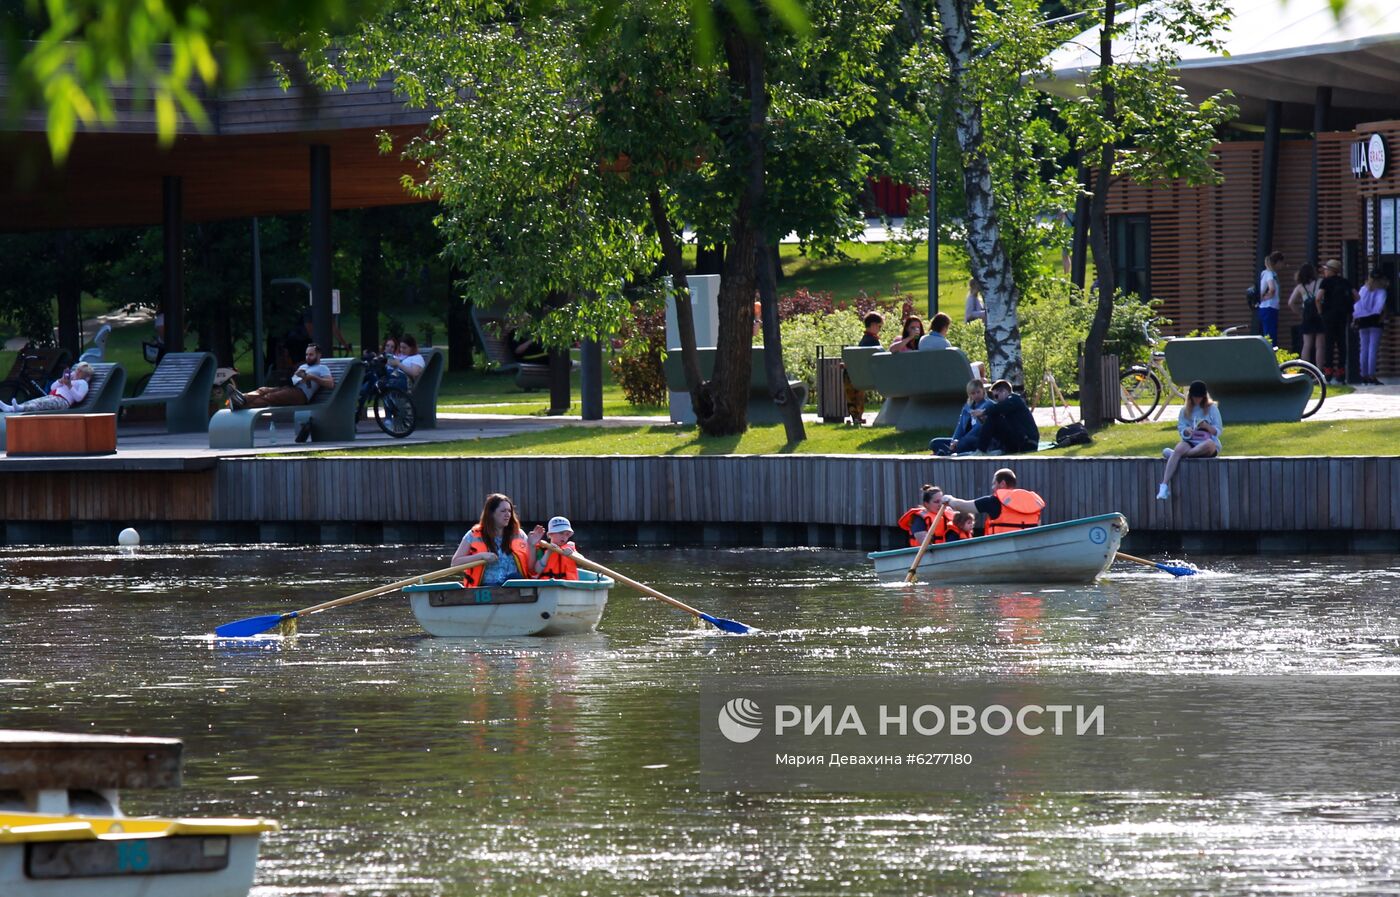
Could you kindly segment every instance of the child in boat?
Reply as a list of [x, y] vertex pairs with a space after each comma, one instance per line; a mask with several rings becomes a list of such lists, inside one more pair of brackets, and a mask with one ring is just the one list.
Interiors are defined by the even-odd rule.
[[972, 538], [974, 526], [974, 516], [965, 511], [955, 513], [946, 529], [943, 541], [952, 541], [963, 539]]
[[572, 541], [573, 533], [570, 521], [561, 515], [550, 519], [546, 528], [537, 526], [531, 534], [531, 540], [535, 547], [535, 578], [550, 579], [579, 580], [579, 576], [577, 564], [572, 557], [567, 557], [537, 545], [541, 538], [547, 538], [549, 542], [571, 556], [577, 549]]

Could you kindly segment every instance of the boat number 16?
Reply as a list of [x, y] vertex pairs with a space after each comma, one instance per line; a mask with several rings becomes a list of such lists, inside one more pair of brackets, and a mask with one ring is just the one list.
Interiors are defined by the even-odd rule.
[[150, 862], [147, 839], [117, 842], [117, 858], [118, 870], [124, 872], [139, 872], [145, 870]]

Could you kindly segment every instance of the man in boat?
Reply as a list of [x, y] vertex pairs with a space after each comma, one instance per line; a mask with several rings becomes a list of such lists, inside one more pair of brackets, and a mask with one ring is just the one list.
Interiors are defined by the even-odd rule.
[[992, 493], [973, 500], [966, 500], [944, 495], [941, 500], [945, 506], [954, 510], [982, 514], [984, 519], [984, 535], [1015, 532], [1039, 525], [1046, 504], [1043, 498], [1033, 491], [1018, 488], [1016, 474], [1009, 468], [1001, 468], [994, 474]]
[[942, 507], [943, 492], [939, 486], [926, 484], [921, 487], [920, 496], [920, 504], [907, 510], [896, 524], [909, 535], [911, 548], [921, 546], [929, 528], [933, 527], [934, 532], [930, 545], [945, 542], [953, 528], [954, 510]]

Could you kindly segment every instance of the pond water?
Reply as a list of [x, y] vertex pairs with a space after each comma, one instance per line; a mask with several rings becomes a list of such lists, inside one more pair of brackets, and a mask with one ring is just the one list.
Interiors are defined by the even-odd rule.
[[696, 691], [714, 676], [1109, 673], [1400, 674], [1400, 568], [1395, 557], [1192, 558], [1212, 573], [1179, 581], [1144, 569], [1115, 568], [1111, 579], [1091, 588], [879, 587], [858, 553], [802, 550], [599, 551], [598, 558], [708, 611], [762, 627], [749, 638], [717, 635], [664, 606], [616, 589], [597, 635], [484, 642], [426, 638], [399, 595], [309, 617], [296, 638], [229, 645], [205, 636], [220, 622], [307, 605], [442, 565], [443, 554], [419, 546], [321, 548], [199, 545], [133, 550], [0, 548], [0, 726], [181, 737], [186, 743], [186, 786], [176, 792], [128, 793], [127, 812], [275, 817], [284, 831], [265, 839], [255, 895], [677, 894], [898, 895], [939, 892], [1145, 894], [1394, 893], [1400, 886], [1400, 782], [1376, 782], [1376, 793], [1211, 796], [1135, 793], [1018, 795], [1015, 800], [965, 794], [739, 794], [699, 789]]

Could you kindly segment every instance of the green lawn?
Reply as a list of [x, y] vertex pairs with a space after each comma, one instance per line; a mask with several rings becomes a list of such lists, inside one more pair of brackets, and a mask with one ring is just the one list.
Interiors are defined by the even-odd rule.
[[[807, 424], [808, 439], [796, 447], [786, 443], [782, 426], [755, 426], [739, 437], [705, 437], [692, 427], [661, 426], [605, 428], [574, 426], [514, 436], [325, 453], [366, 455], [496, 456], [533, 454], [591, 456], [625, 455], [772, 454], [926, 454], [931, 432], [900, 432], [889, 429], [853, 428], [837, 424]], [[1400, 455], [1400, 419], [1227, 425], [1223, 435], [1227, 456], [1287, 456]], [[1176, 443], [1173, 423], [1116, 424], [1097, 433], [1094, 444], [1046, 452], [1044, 456], [1159, 457], [1162, 448]]]

